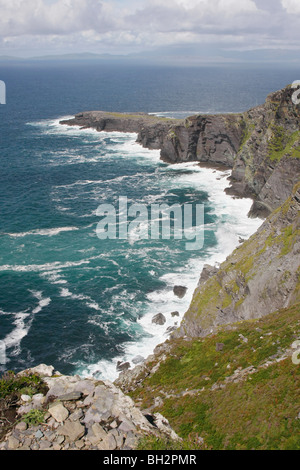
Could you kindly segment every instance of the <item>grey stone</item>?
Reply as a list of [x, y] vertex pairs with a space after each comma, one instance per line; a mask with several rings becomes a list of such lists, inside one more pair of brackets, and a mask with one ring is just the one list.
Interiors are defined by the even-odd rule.
[[19, 422], [15, 427], [15, 429], [22, 432], [26, 430], [27, 430], [28, 425], [26, 424], [28, 423], [23, 422]]
[[28, 447], [30, 448], [32, 443], [32, 439], [28, 438], [26, 438], [23, 443], [23, 446]]
[[84, 415], [83, 410], [81, 409], [76, 409], [69, 417], [70, 420], [72, 421], [76, 421], [81, 419]]
[[184, 298], [184, 295], [185, 297], [187, 291], [187, 287], [183, 286], [174, 286], [173, 291], [175, 296], [176, 296], [180, 298]]
[[215, 267], [207, 264], [205, 264], [202, 271], [199, 282], [199, 286], [201, 284], [203, 284], [210, 278], [216, 274], [217, 274], [218, 270], [219, 269]]
[[24, 415], [30, 412], [34, 407], [33, 408], [33, 403], [31, 402], [19, 407], [18, 412], [19, 415]]
[[125, 441], [124, 446], [125, 446], [130, 449], [134, 449], [137, 446], [139, 439], [137, 435], [133, 433], [128, 433], [128, 434]]
[[159, 325], [164, 325], [166, 322], [166, 317], [161, 313], [159, 313], [155, 315], [152, 319], [152, 323]]
[[68, 418], [69, 414], [69, 411], [64, 407], [62, 403], [54, 403], [53, 405], [49, 407], [49, 412], [54, 419], [58, 422], [60, 423], [64, 421]]
[[42, 394], [37, 394], [32, 397], [32, 405], [33, 409], [42, 409], [44, 404], [46, 400], [44, 395]]
[[44, 435], [42, 431], [40, 430], [38, 430], [35, 434], [35, 438], [39, 440], [40, 439], [43, 437], [44, 437]]
[[178, 311], [173, 311], [175, 312], [171, 312], [171, 316], [174, 317], [179, 317], [180, 315]]
[[121, 433], [116, 430], [117, 429], [111, 429], [113, 430], [109, 431], [109, 434], [113, 435], [116, 441], [117, 448], [120, 449], [123, 447], [125, 440], [126, 436], [121, 432]]
[[136, 429], [135, 427], [130, 421], [126, 420], [127, 421], [123, 421], [118, 428], [119, 431], [125, 433], [132, 431], [134, 431]]
[[63, 444], [65, 440], [65, 437], [62, 435], [58, 436], [56, 438], [56, 443], [59, 445]]
[[75, 443], [76, 449], [77, 447], [80, 451], [85, 445], [84, 442], [81, 440], [77, 441]]
[[68, 440], [73, 442], [78, 440], [85, 435], [85, 427], [78, 421], [73, 422], [69, 421], [66, 421], [64, 425], [57, 430], [58, 434], [65, 436]]
[[120, 372], [130, 369], [130, 363], [128, 362], [124, 362], [118, 361], [116, 368], [116, 370]]
[[117, 444], [114, 436], [110, 434], [108, 435], [107, 435], [105, 439], [100, 442], [97, 447], [98, 447], [99, 450], [105, 450], [112, 451], [116, 450], [117, 446]]
[[132, 359], [133, 364], [137, 364], [141, 363], [145, 360], [143, 356], [140, 355], [136, 356], [136, 357]]
[[15, 450], [19, 447], [20, 443], [19, 440], [12, 436], [11, 435], [8, 439], [8, 449], [11, 450]]
[[56, 451], [60, 451], [61, 450], [61, 446], [57, 443], [54, 443], [53, 446], [53, 450]]
[[87, 379], [85, 380], [81, 380], [75, 385], [74, 390], [80, 392], [85, 396], [89, 395], [94, 393], [95, 387], [95, 383], [91, 380]]
[[92, 430], [95, 436], [96, 437], [103, 440], [107, 435], [106, 431], [97, 423], [96, 423], [92, 425]]
[[44, 377], [50, 377], [52, 376], [54, 371], [54, 367], [52, 366], [48, 366], [44, 364], [41, 364], [37, 366], [26, 370], [19, 373], [18, 375], [38, 374], [39, 376]]
[[21, 400], [22, 401], [26, 403], [31, 402], [32, 399], [31, 396], [24, 394], [20, 396]]
[[52, 447], [52, 443], [46, 440], [45, 441], [41, 441], [40, 444], [40, 450], [50, 450]]
[[93, 403], [94, 397], [93, 399], [93, 395], [87, 395], [83, 402], [84, 407], [85, 406], [89, 406]]
[[165, 334], [165, 335], [169, 335], [178, 328], [175, 326], [169, 326], [166, 331]]
[[107, 436], [107, 434], [105, 430], [98, 424], [100, 423], [94, 423], [89, 430], [87, 435], [87, 439], [90, 443], [92, 445], [97, 445], [100, 441], [104, 440]]
[[75, 401], [80, 400], [82, 396], [82, 392], [80, 391], [75, 391], [59, 396], [58, 397], [59, 400], [64, 401]]

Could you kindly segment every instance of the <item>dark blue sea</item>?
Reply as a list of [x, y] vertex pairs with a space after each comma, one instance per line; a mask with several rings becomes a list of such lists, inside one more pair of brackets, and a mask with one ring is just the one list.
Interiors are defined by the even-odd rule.
[[[220, 67], [186, 68], [88, 63], [29, 62], [0, 64], [0, 79], [5, 81], [7, 89], [6, 105], [0, 105], [0, 324], [1, 370], [19, 370], [42, 363], [53, 365], [60, 373], [88, 375], [112, 380], [117, 376], [116, 361], [131, 361], [138, 356], [145, 357], [160, 343], [168, 337], [167, 328], [177, 325], [187, 309], [204, 263], [218, 264], [239, 244], [239, 237], [248, 238], [262, 222], [246, 218], [252, 201], [235, 199], [224, 194], [230, 172], [201, 168], [193, 163], [167, 165], [159, 160], [159, 151], [145, 150], [135, 142], [136, 134], [104, 133], [59, 125], [59, 120], [84, 110], [101, 110], [121, 112], [141, 111], [172, 117], [183, 117], [197, 113], [240, 112], [262, 103], [268, 94], [300, 78], [298, 70]], [[184, 240], [98, 239], [96, 230], [99, 219], [96, 212], [100, 204], [116, 205], [120, 196], [127, 197], [129, 204], [204, 204], [204, 244], [201, 250], [186, 251]], [[181, 300], [172, 293], [175, 284], [188, 287], [186, 296]], [[163, 313], [168, 321], [163, 325], [152, 324], [152, 317], [158, 313]], [[179, 312], [179, 317], [170, 315], [175, 311]]]

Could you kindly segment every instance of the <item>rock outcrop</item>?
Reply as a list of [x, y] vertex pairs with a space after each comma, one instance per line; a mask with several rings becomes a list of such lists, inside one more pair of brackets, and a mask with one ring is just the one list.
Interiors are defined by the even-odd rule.
[[86, 111], [75, 115], [73, 119], [60, 121], [61, 125], [78, 126], [83, 129], [91, 128], [98, 131], [113, 132], [122, 132], [138, 134], [137, 141], [146, 148], [153, 149], [161, 149], [171, 127], [177, 122], [181, 123], [181, 120], [162, 118], [144, 113], [121, 113], [98, 111]]
[[140, 113], [127, 114], [96, 111], [77, 114], [73, 120], [61, 121], [61, 124], [76, 125], [85, 128], [93, 128], [99, 131], [137, 132], [137, 142], [150, 149], [160, 149], [162, 160], [171, 163], [194, 161], [212, 166], [221, 165], [232, 169], [231, 182], [228, 192], [241, 197], [251, 197], [255, 201], [249, 214], [264, 218], [281, 205], [290, 194], [300, 175], [300, 107], [292, 102], [293, 88], [288, 87], [270, 94], [267, 98], [265, 104], [253, 108], [246, 112], [238, 114], [208, 115], [197, 115], [189, 117], [184, 120], [167, 119]]
[[[0, 450], [130, 450], [135, 449], [140, 439], [145, 436], [153, 436], [163, 438], [179, 439], [165, 418], [158, 413], [150, 415], [137, 408], [131, 398], [127, 396], [113, 384], [107, 381], [97, 381], [91, 378], [83, 379], [78, 376], [65, 376], [55, 372], [52, 366], [41, 365], [19, 373], [18, 375], [39, 374], [46, 386], [47, 392], [31, 396], [22, 394], [17, 408], [18, 418], [15, 426], [5, 437], [0, 446]], [[40, 412], [41, 422], [32, 424], [35, 412]]]
[[215, 330], [218, 326], [244, 320], [259, 318], [282, 308], [288, 307], [300, 301], [300, 182], [294, 188], [292, 194], [281, 207], [272, 213], [253, 236], [238, 247], [226, 260], [217, 271], [205, 267], [205, 271], [201, 276], [190, 306], [183, 319], [179, 329], [173, 333], [173, 337], [185, 336], [192, 337], [205, 336]]

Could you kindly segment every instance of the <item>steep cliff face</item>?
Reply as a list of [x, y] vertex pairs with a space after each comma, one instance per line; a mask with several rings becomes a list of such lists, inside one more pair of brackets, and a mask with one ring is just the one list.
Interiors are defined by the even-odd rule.
[[176, 123], [182, 123], [181, 120], [162, 118], [144, 113], [121, 113], [98, 111], [86, 111], [75, 115], [74, 119], [60, 121], [61, 125], [78, 126], [83, 129], [92, 128], [100, 132], [102, 131], [111, 132], [121, 132], [134, 133], [138, 134], [137, 141], [146, 148], [153, 149], [161, 149], [171, 127]]
[[243, 197], [251, 197], [255, 201], [249, 215], [266, 217], [283, 203], [290, 194], [300, 175], [300, 105], [296, 106], [292, 101], [293, 90], [289, 86], [269, 95], [265, 103], [244, 113], [216, 115], [195, 115], [183, 120], [167, 119], [140, 113], [127, 114], [96, 111], [80, 113], [75, 118], [60, 123], [70, 125], [77, 125], [83, 128], [92, 127], [99, 131], [116, 131], [138, 133], [137, 142], [150, 149], [161, 149], [161, 159], [167, 162], [174, 163], [189, 161], [196, 161], [212, 165], [220, 164], [232, 169], [231, 185], [226, 192]]
[[192, 337], [205, 336], [219, 326], [224, 324], [261, 317], [282, 308], [286, 308], [300, 301], [300, 182], [295, 187], [292, 194], [280, 208], [275, 211], [265, 221], [256, 233], [233, 252], [220, 267], [217, 272], [211, 270], [211, 276], [202, 276], [196, 289], [190, 306], [184, 317], [180, 327], [173, 335], [173, 337], [187, 336]]
[[268, 96], [265, 104], [244, 113], [242, 117], [244, 130], [242, 142], [234, 164], [231, 178], [232, 186], [230, 192], [244, 196], [248, 194], [256, 200], [250, 213], [266, 216], [284, 202], [290, 194], [293, 187], [299, 179], [300, 171], [300, 107], [293, 104], [292, 99], [292, 89], [288, 87]]
[[233, 169], [231, 177], [231, 186], [226, 192], [243, 197], [251, 197], [255, 201], [249, 215], [265, 217], [282, 204], [290, 194], [300, 175], [300, 107], [293, 104], [291, 86], [286, 88], [271, 94], [267, 98], [265, 104], [254, 108], [247, 112], [235, 115], [214, 115], [208, 116], [200, 115], [187, 118], [183, 124], [173, 125], [163, 143], [161, 154], [162, 158], [169, 162], [192, 161], [206, 162], [212, 164], [223, 164]]
[[172, 126], [163, 142], [161, 150], [161, 158], [167, 162], [174, 163], [188, 161], [193, 161], [206, 162], [216, 164], [222, 164], [232, 169], [239, 148], [243, 132], [240, 115], [229, 115], [193, 116], [189, 117], [182, 123], [178, 123]]

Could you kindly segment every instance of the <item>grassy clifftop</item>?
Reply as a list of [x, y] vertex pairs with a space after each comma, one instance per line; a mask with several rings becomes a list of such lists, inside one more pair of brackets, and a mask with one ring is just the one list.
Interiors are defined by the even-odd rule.
[[280, 449], [300, 449], [300, 397], [299, 393], [300, 377], [299, 370], [300, 346], [300, 182], [282, 206], [273, 212], [256, 233], [231, 254], [216, 273], [211, 269], [212, 275], [199, 283], [189, 309], [186, 313], [180, 327], [167, 342], [156, 348], [154, 355], [149, 357], [145, 364], [119, 378], [118, 384], [125, 392], [130, 394], [141, 408], [162, 413], [183, 440], [181, 444], [152, 439], [142, 441], [141, 448], [149, 449], [257, 449], [261, 450]]
[[[149, 367], [157, 370], [144, 379], [141, 385], [130, 393], [141, 408], [150, 408], [160, 412], [167, 418], [174, 429], [183, 439], [181, 446], [185, 448], [215, 449], [300, 449], [300, 439], [299, 366], [292, 361], [292, 346], [296, 339], [300, 339], [300, 303], [287, 309], [283, 309], [261, 319], [248, 321], [221, 328], [218, 332], [205, 338], [189, 340], [180, 339], [172, 340], [168, 345], [168, 356], [158, 355]], [[148, 449], [172, 448], [173, 443], [150, 439], [142, 443], [142, 447]]]

